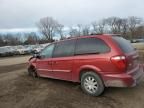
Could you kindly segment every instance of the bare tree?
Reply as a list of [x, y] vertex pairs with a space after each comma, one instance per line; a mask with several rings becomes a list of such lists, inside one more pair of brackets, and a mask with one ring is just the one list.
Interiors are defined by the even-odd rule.
[[64, 27], [64, 25], [60, 24], [58, 24], [57, 27], [57, 31], [60, 36], [60, 39], [63, 39], [64, 37], [63, 31]]
[[88, 25], [84, 25], [82, 29], [82, 32], [84, 36], [91, 34], [90, 33], [90, 26]]
[[69, 35], [72, 37], [79, 36], [79, 33], [77, 29], [73, 27], [70, 27], [69, 30]]
[[78, 24], [77, 26], [78, 30], [78, 36], [81, 36], [82, 35], [82, 31], [83, 27], [82, 24]]
[[26, 36], [27, 38], [24, 43], [25, 44], [38, 44], [40, 39], [39, 38], [37, 34], [33, 32], [25, 34], [25, 38]]
[[125, 38], [127, 36], [128, 28], [128, 20], [125, 18], [123, 18], [121, 24], [121, 33]]
[[9, 33], [8, 33], [3, 36], [3, 40], [5, 43], [5, 45], [17, 45], [22, 43], [20, 39], [22, 38], [16, 36], [16, 35]]
[[111, 18], [107, 18], [106, 21], [107, 25], [111, 28], [110, 29], [111, 32], [116, 34], [120, 33], [121, 29], [121, 23], [122, 23], [120, 18], [116, 17], [109, 17]]
[[4, 42], [3, 37], [4, 36], [0, 35], [0, 46], [4, 46]]
[[[70, 27], [69, 31], [69, 35], [72, 36], [78, 36], [85, 35], [89, 35], [91, 31], [91, 27], [93, 28], [93, 32], [102, 34], [108, 32], [108, 33], [121, 34], [126, 37], [129, 36], [131, 36], [128, 38], [131, 38], [135, 36], [133, 35], [137, 35], [139, 30], [142, 32], [142, 27], [140, 27], [141, 25], [142, 20], [140, 18], [136, 17], [123, 18], [115, 17], [108, 17], [110, 18], [103, 19], [99, 21], [95, 22], [92, 23], [92, 26], [88, 25], [86, 25], [76, 24], [78, 25], [74, 27]], [[48, 40], [52, 41], [53, 39], [54, 34], [58, 33], [59, 34], [61, 39], [65, 38], [64, 37], [63, 28], [64, 30], [64, 25], [59, 24], [58, 22], [51, 17], [46, 17], [39, 20], [38, 27], [41, 32], [46, 38]]]
[[128, 25], [131, 37], [130, 38], [132, 39], [134, 37], [136, 29], [141, 23], [142, 21], [142, 19], [134, 16], [132, 16], [128, 18]]
[[98, 33], [103, 34], [105, 31], [106, 21], [107, 20], [103, 19], [98, 22], [94, 21], [96, 22], [92, 22], [92, 25], [94, 33]]
[[97, 22], [95, 21], [96, 22], [92, 22], [93, 32], [96, 33], [98, 32], [97, 27]]
[[135, 34], [137, 37], [135, 38], [144, 38], [144, 25], [140, 25], [142, 26], [138, 26], [136, 29]]
[[37, 24], [40, 31], [46, 38], [47, 39], [51, 41], [53, 40], [53, 37], [57, 29], [58, 24], [59, 26], [58, 22], [51, 17], [44, 17], [46, 18], [41, 18], [38, 24]]

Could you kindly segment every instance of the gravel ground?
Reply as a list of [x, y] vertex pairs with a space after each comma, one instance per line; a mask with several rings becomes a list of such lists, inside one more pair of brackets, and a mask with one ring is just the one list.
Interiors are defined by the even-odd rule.
[[[105, 92], [102, 96], [96, 97], [89, 96], [85, 94], [81, 91], [79, 83], [75, 83], [64, 81], [49, 79], [41, 78], [35, 79], [29, 76], [28, 75], [26, 69], [26, 58], [29, 58], [27, 57], [21, 57], [19, 58], [12, 58], [8, 59], [8, 58], [3, 59], [3, 61], [7, 60], [7, 64], [3, 65], [2, 66], [0, 61], [0, 108], [144, 108], [144, 79], [138, 86], [131, 88], [106, 88]], [[10, 63], [11, 60], [15, 61], [17, 60], [21, 61], [21, 63], [11, 62]], [[24, 59], [22, 60], [19, 59]]]

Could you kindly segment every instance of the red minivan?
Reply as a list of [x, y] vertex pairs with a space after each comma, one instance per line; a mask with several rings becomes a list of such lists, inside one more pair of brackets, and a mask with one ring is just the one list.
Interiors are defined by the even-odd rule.
[[130, 42], [123, 38], [119, 36], [113, 35], [108, 35], [105, 34], [101, 35], [97, 35], [85, 36], [77, 37], [60, 41], [52, 43], [42, 50], [40, 53], [29, 59], [29, 64], [28, 69], [29, 75], [31, 75], [34, 77], [44, 77], [65, 80], [75, 82], [79, 82], [81, 83], [81, 87], [84, 92], [93, 96], [97, 96], [103, 93], [105, 87], [131, 87], [136, 85], [140, 80], [143, 74], [143, 68], [138, 62], [138, 58], [139, 56], [136, 50], [131, 46]]

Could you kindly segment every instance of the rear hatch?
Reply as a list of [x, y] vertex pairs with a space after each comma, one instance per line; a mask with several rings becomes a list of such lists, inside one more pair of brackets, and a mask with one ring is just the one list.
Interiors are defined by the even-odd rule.
[[137, 52], [133, 47], [129, 41], [121, 37], [114, 36], [116, 37], [112, 37], [113, 39], [118, 45], [124, 54], [126, 58], [127, 66], [127, 71], [129, 71], [137, 67], [139, 63], [138, 64], [138, 60], [139, 56]]

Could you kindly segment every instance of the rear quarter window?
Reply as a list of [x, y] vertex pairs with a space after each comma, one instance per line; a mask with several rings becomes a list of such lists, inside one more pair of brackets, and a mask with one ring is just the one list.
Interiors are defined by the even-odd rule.
[[77, 42], [75, 53], [76, 55], [87, 54], [98, 54], [110, 52], [110, 48], [108, 46], [103, 40], [96, 38], [81, 38], [83, 39], [78, 39]]
[[134, 49], [130, 42], [127, 40], [121, 37], [112, 37], [115, 42], [117, 43], [121, 50], [125, 53], [129, 53], [134, 51]]

